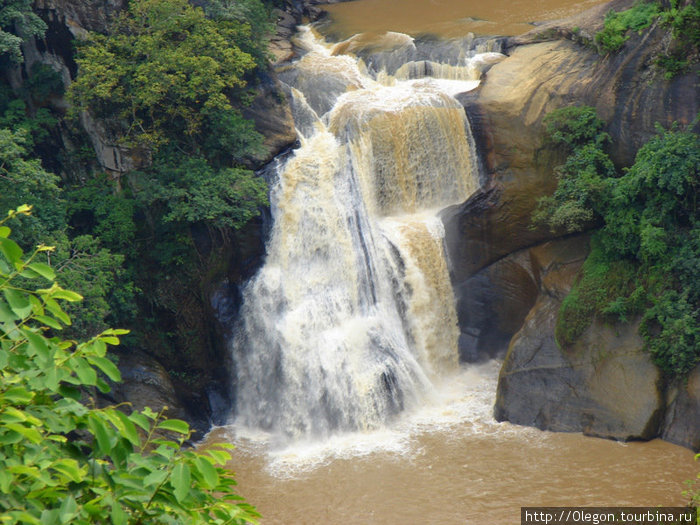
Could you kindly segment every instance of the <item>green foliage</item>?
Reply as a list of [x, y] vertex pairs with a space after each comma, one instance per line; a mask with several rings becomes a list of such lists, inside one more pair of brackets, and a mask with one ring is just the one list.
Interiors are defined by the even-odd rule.
[[[10, 229], [1, 220], [0, 229], [0, 423], [0, 522], [7, 524], [111, 523], [117, 525], [190, 523], [195, 524], [231, 524], [254, 523], [259, 514], [232, 491], [236, 483], [230, 472], [223, 467], [231, 458], [223, 444], [201, 452], [182, 449], [191, 432], [185, 421], [167, 419], [149, 409], [126, 413], [113, 406], [96, 408], [93, 400], [94, 390], [109, 391], [105, 378], [119, 382], [120, 372], [106, 354], [108, 346], [118, 344], [125, 330], [107, 330], [81, 344], [54, 336], [72, 321], [61, 305], [80, 301], [82, 296], [56, 285], [54, 268], [36, 261], [37, 255], [51, 252], [52, 248], [41, 246], [26, 259], [20, 247], [10, 239]], [[9, 214], [10, 218], [29, 213], [29, 208], [24, 206]], [[42, 289], [39, 282], [48, 283]]]
[[608, 52], [614, 52], [621, 48], [625, 42], [629, 39], [629, 32], [632, 31], [640, 32], [644, 29], [650, 26], [653, 21], [659, 14], [659, 7], [657, 3], [653, 2], [638, 2], [632, 8], [620, 12], [610, 11], [605, 18], [604, 27], [601, 31], [596, 34], [594, 40], [603, 51]]
[[130, 3], [129, 9], [121, 14], [110, 29], [110, 37], [91, 33], [87, 42], [78, 49], [79, 74], [70, 91], [70, 97], [77, 110], [89, 109], [98, 117], [112, 119], [123, 144], [153, 150], [167, 144], [173, 144], [189, 153], [197, 153], [203, 140], [211, 131], [214, 119], [221, 120], [224, 115], [234, 118], [238, 113], [229, 99], [247, 85], [244, 76], [256, 66], [252, 56], [241, 49], [238, 42], [250, 40], [250, 26], [226, 19], [214, 21], [206, 17], [203, 9], [191, 6], [187, 0], [138, 0]]
[[29, 131], [20, 127], [14, 132], [7, 129], [0, 129], [0, 208], [8, 209], [22, 202], [39, 207], [39, 212], [28, 219], [17, 239], [25, 247], [37, 244], [57, 230], [62, 230], [65, 226], [65, 203], [59, 198], [58, 177], [44, 170], [39, 160], [28, 158], [28, 148], [32, 145]]
[[37, 15], [32, 12], [32, 0], [3, 0], [0, 10], [0, 57], [8, 57], [13, 63], [21, 63], [23, 59], [21, 45], [24, 40], [34, 36], [43, 36], [47, 28], [46, 24]]
[[195, 157], [161, 161], [154, 166], [155, 177], [145, 177], [143, 190], [138, 194], [144, 199], [145, 205], [150, 207], [158, 203], [164, 204], [166, 209], [162, 220], [166, 222], [194, 223], [204, 221], [217, 227], [228, 227], [239, 228], [259, 213], [259, 207], [267, 203], [267, 189], [264, 181], [249, 170], [238, 168], [230, 168], [214, 169], [203, 159]]
[[129, 197], [125, 191], [118, 192], [113, 181], [103, 174], [97, 174], [80, 185], [76, 184], [65, 190], [70, 227], [80, 235], [91, 234], [100, 239], [103, 244], [112, 250], [124, 254], [131, 254], [137, 229], [134, 217], [136, 212], [136, 203], [134, 199]]
[[671, 7], [661, 13], [661, 22], [671, 27], [673, 37], [677, 39], [682, 39], [697, 50], [700, 45], [700, 2], [696, 0], [689, 2], [683, 7], [678, 7], [678, 0], [670, 0]]
[[700, 136], [690, 131], [658, 129], [658, 134], [638, 151], [634, 165], [621, 175], [616, 173], [610, 160], [601, 148], [607, 139], [600, 122], [590, 117], [591, 108], [571, 108], [555, 113], [548, 121], [549, 143], [565, 146], [570, 151], [566, 163], [556, 169], [559, 180], [558, 188], [552, 196], [543, 199], [532, 219], [559, 232], [569, 233], [580, 231], [595, 218], [604, 226], [593, 236], [591, 252], [574, 287], [562, 305], [556, 329], [557, 341], [564, 346], [572, 345], [594, 318], [624, 321], [641, 315], [640, 333], [658, 365], [671, 375], [683, 375], [700, 362], [700, 211], [697, 194], [700, 189]]
[[[17, 202], [26, 202], [39, 211], [23, 218], [21, 226], [14, 218], [7, 223], [16, 230], [15, 241], [25, 249], [32, 249], [37, 245], [51, 241], [55, 246], [55, 250], [44, 256], [49, 258], [58, 275], [57, 279], [63, 285], [80, 291], [85, 297], [85, 301], [70, 307], [68, 312], [80, 319], [68, 332], [75, 337], [88, 337], [106, 328], [106, 320], [125, 320], [133, 316], [133, 297], [135, 290], [123, 267], [124, 256], [115, 254], [102, 246], [99, 239], [87, 234], [70, 237], [67, 221], [68, 207], [60, 189], [58, 177], [44, 170], [38, 159], [27, 159], [28, 132], [21, 128], [15, 132], [0, 128], [0, 206], [6, 209], [15, 206]], [[98, 210], [111, 216], [119, 213], [120, 209], [113, 200], [105, 198], [92, 203]], [[115, 235], [126, 234], [126, 227], [109, 232]], [[104, 233], [108, 242], [112, 237], [98, 228], [98, 233]], [[115, 220], [108, 223], [104, 229], [115, 226]], [[112, 205], [108, 212], [103, 207]]]
[[658, 19], [663, 26], [668, 28], [671, 34], [671, 42], [668, 51], [658, 55], [654, 62], [664, 73], [665, 78], [671, 79], [676, 75], [686, 71], [690, 64], [696, 62], [700, 56], [700, 0], [672, 0], [666, 5], [662, 6], [655, 2], [639, 2], [629, 9], [621, 12], [610, 11], [606, 17], [603, 30], [597, 33], [594, 39], [600, 51], [608, 53], [618, 51], [630, 37], [631, 30], [640, 33]]
[[65, 87], [62, 79], [59, 73], [49, 66], [38, 62], [32, 66], [30, 74], [25, 82], [25, 88], [32, 99], [39, 103], [43, 102], [52, 95], [61, 95], [65, 92]]
[[596, 316], [608, 321], [626, 322], [634, 315], [640, 312], [646, 298], [644, 288], [639, 286], [637, 275], [637, 269], [634, 264], [626, 260], [610, 260], [600, 248], [597, 236], [593, 237], [592, 250], [585, 262], [575, 286], [563, 301], [557, 320], [555, 335], [557, 342], [564, 347], [572, 345], [588, 327]]
[[234, 22], [240, 28], [237, 43], [242, 50], [253, 56], [259, 67], [264, 67], [269, 58], [268, 45], [268, 38], [274, 31], [274, 26], [272, 14], [260, 0], [210, 0], [205, 6], [207, 16], [216, 21]]
[[609, 141], [609, 135], [604, 132], [605, 123], [599, 119], [594, 108], [586, 106], [568, 106], [550, 112], [544, 119], [546, 137], [548, 142], [556, 146], [564, 146], [569, 153], [574, 149], [588, 144], [602, 146]]
[[604, 124], [596, 115], [595, 108], [571, 106], [550, 112], [545, 119], [546, 134], [548, 143], [561, 148], [569, 154], [565, 163], [554, 170], [558, 180], [558, 186], [554, 196], [541, 198], [532, 219], [535, 224], [546, 224], [554, 232], [572, 233], [583, 230], [592, 224], [596, 218], [600, 217], [602, 211], [598, 205], [609, 184], [608, 178], [615, 176], [615, 171], [612, 163], [602, 147], [610, 140], [608, 134], [602, 131]]

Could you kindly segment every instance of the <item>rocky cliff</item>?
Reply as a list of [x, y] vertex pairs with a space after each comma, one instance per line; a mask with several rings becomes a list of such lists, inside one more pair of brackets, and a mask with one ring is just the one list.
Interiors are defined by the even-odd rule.
[[[488, 173], [486, 187], [465, 203], [443, 212], [460, 318], [462, 355], [470, 358], [507, 351], [500, 378], [495, 413], [498, 419], [545, 429], [582, 432], [619, 439], [647, 439], [658, 436], [692, 448], [700, 448], [700, 397], [696, 386], [700, 367], [693, 372], [687, 383], [669, 383], [651, 361], [633, 325], [611, 327], [596, 321], [572, 349], [563, 350], [556, 344], [553, 333], [559, 306], [578, 275], [575, 270], [585, 257], [588, 243], [584, 237], [558, 240], [547, 229], [531, 229], [530, 216], [539, 198], [552, 192], [557, 184], [552, 168], [563, 161], [556, 152], [542, 146], [544, 116], [553, 109], [570, 105], [591, 105], [607, 123], [613, 144], [611, 155], [618, 168], [632, 164], [636, 150], [654, 134], [655, 122], [668, 127], [674, 120], [683, 125], [691, 122], [700, 109], [697, 64], [685, 74], [668, 81], [653, 66], [654, 57], [668, 45], [667, 30], [657, 25], [640, 35], [633, 35], [619, 53], [601, 57], [592, 44], [595, 33], [602, 28], [604, 15], [609, 9], [622, 10], [634, 4], [632, 0], [616, 0], [571, 19], [542, 25], [525, 35], [507, 40], [508, 58], [491, 68], [478, 91], [461, 97], [482, 144]], [[556, 245], [556, 256], [533, 256]], [[478, 315], [484, 308], [492, 314]], [[523, 266], [523, 253], [530, 262]]]

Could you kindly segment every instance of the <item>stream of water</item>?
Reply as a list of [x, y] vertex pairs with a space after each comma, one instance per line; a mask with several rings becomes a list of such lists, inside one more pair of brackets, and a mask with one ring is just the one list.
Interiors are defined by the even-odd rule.
[[498, 41], [466, 35], [451, 41], [420, 41], [398, 31], [328, 43], [309, 27], [302, 28], [295, 43], [303, 57], [277, 72], [288, 89], [301, 146], [278, 164], [271, 186], [272, 227], [264, 266], [246, 286], [231, 348], [236, 372], [236, 408], [230, 424], [213, 430], [206, 441], [231, 441], [239, 446], [231, 466], [236, 471], [241, 493], [261, 510], [266, 524], [518, 523], [520, 505], [683, 505], [683, 482], [696, 473], [691, 451], [662, 442], [622, 444], [570, 434], [554, 434], [494, 421], [492, 416], [499, 362], [460, 366], [457, 353], [457, 322], [443, 245], [443, 227], [436, 214], [445, 206], [464, 201], [480, 184], [479, 164], [467, 116], [453, 95], [476, 88], [483, 70], [501, 58]]

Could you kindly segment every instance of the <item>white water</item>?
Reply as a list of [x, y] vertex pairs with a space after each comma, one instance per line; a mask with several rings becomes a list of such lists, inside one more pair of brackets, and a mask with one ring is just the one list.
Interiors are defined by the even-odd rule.
[[[442, 246], [443, 229], [436, 212], [448, 205], [464, 201], [478, 186], [478, 173], [475, 148], [468, 121], [461, 105], [450, 94], [455, 84], [448, 88], [430, 79], [415, 79], [404, 71], [394, 78], [383, 70], [372, 77], [360, 59], [338, 54], [336, 47], [321, 42], [311, 30], [305, 30], [298, 44], [309, 52], [287, 71], [302, 145], [280, 170], [271, 194], [273, 225], [264, 266], [247, 286], [232, 351], [237, 372], [236, 427], [268, 431], [284, 442], [330, 436], [338, 432], [378, 430], [405, 411], [420, 410], [434, 393], [434, 381], [457, 370], [457, 317]], [[457, 66], [450, 66], [450, 80], [467, 89], [477, 85], [478, 69], [466, 61], [458, 79]]]

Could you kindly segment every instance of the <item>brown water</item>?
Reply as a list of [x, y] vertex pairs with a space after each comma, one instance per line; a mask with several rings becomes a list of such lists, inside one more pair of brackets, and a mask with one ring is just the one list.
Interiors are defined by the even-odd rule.
[[323, 7], [332, 18], [331, 32], [346, 37], [362, 32], [378, 33], [392, 31], [414, 35], [428, 33], [449, 37], [462, 36], [469, 32], [481, 35], [517, 35], [533, 29], [533, 22], [563, 18], [578, 13], [603, 2], [605, 0], [587, 0], [581, 1], [565, 0], [446, 0], [357, 0]]
[[406, 415], [382, 431], [340, 435], [327, 440], [275, 447], [273, 437], [224, 426], [210, 433], [209, 440], [232, 441], [238, 445], [231, 467], [236, 472], [241, 492], [264, 515], [263, 524], [416, 524], [420, 523], [459, 524], [519, 524], [520, 506], [632, 506], [685, 505], [684, 481], [695, 477], [698, 470], [691, 451], [662, 441], [622, 443], [570, 434], [557, 434], [495, 422], [491, 416], [492, 399], [495, 394], [497, 362], [464, 369], [460, 374], [447, 379], [432, 401], [422, 409]]

